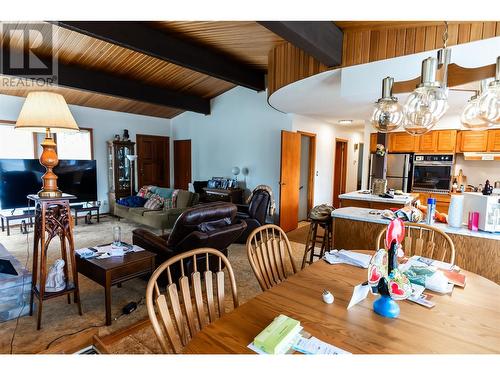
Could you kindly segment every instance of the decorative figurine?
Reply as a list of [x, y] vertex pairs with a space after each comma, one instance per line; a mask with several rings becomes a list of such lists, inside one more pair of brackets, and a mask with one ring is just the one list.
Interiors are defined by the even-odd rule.
[[482, 191], [482, 194], [485, 195], [491, 195], [493, 191], [493, 188], [490, 183], [489, 180], [486, 180], [485, 185]]
[[410, 296], [412, 291], [410, 282], [407, 277], [398, 270], [398, 261], [397, 263], [398, 251], [402, 255], [401, 243], [404, 238], [405, 229], [402, 219], [394, 219], [389, 225], [386, 233], [385, 244], [389, 250], [382, 249], [378, 250], [372, 258], [368, 270], [368, 282], [371, 288], [373, 294], [381, 294], [380, 298], [373, 303], [373, 308], [376, 313], [382, 316], [390, 318], [395, 318], [399, 316], [400, 310], [398, 304], [394, 301], [406, 299]]
[[66, 282], [64, 272], [65, 261], [62, 259], [57, 259], [51, 267], [48, 273], [46, 281], [45, 290], [47, 292], [57, 292], [66, 289]]
[[129, 141], [129, 134], [127, 129], [124, 129], [123, 134], [123, 139], [121, 140], [125, 141]]
[[376, 155], [384, 157], [383, 156], [385, 155], [386, 151], [385, 146], [382, 144], [377, 144], [376, 147]]
[[119, 134], [115, 134], [114, 139], [116, 141], [120, 141], [120, 135]]

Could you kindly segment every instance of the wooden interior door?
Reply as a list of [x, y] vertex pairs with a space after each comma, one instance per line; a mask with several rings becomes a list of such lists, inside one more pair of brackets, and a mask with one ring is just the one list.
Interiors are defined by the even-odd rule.
[[346, 192], [346, 182], [347, 160], [347, 147], [348, 143], [347, 140], [336, 139], [335, 152], [334, 168], [333, 185], [333, 205], [336, 209], [340, 207], [340, 200], [338, 196]]
[[137, 160], [137, 164], [139, 188], [145, 185], [153, 185], [163, 187], [169, 187], [170, 183], [169, 152], [169, 137], [137, 134], [136, 138], [138, 159]]
[[300, 181], [300, 160], [301, 134], [285, 131], [281, 131], [281, 162], [280, 185], [280, 208], [279, 217], [280, 227], [286, 232], [296, 229], [298, 225], [299, 193]]
[[191, 181], [191, 140], [174, 140], [174, 188], [179, 189], [188, 190], [188, 185]]

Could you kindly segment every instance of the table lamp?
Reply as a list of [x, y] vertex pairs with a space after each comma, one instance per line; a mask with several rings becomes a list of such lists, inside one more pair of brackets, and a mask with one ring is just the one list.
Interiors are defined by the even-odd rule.
[[78, 132], [79, 128], [75, 121], [63, 96], [59, 94], [51, 92], [42, 91], [40, 92], [30, 92], [27, 96], [15, 125], [15, 129], [26, 130], [36, 133], [45, 133], [45, 139], [41, 144], [43, 151], [40, 157], [40, 164], [46, 168], [46, 172], [42, 177], [42, 189], [38, 193], [39, 198], [57, 198], [62, 196], [61, 192], [57, 187], [57, 177], [52, 170], [58, 164], [58, 160], [56, 144], [51, 133], [68, 132]]

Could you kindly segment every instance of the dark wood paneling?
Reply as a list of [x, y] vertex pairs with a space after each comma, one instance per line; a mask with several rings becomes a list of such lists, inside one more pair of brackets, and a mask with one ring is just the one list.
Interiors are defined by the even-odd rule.
[[261, 21], [259, 23], [281, 37], [327, 66], [337, 66], [341, 64], [342, 58], [342, 51], [343, 35], [341, 30], [331, 21]]

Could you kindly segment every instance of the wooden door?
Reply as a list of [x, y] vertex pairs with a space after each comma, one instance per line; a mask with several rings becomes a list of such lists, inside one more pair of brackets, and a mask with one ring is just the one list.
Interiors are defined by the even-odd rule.
[[153, 185], [163, 187], [169, 187], [170, 183], [169, 152], [169, 137], [137, 134], [136, 138], [137, 144], [137, 152], [138, 158], [137, 162], [139, 187], [146, 185]]
[[191, 181], [191, 140], [174, 140], [174, 188], [179, 189], [188, 190], [188, 185]]
[[280, 185], [280, 210], [279, 217], [280, 227], [286, 232], [296, 229], [298, 225], [299, 191], [300, 183], [300, 158], [301, 138], [301, 134], [285, 131], [281, 131], [281, 162]]
[[346, 192], [346, 182], [347, 160], [347, 148], [348, 142], [345, 140], [336, 139], [335, 152], [334, 166], [333, 187], [333, 206], [336, 208], [340, 207], [340, 200], [338, 196]]

